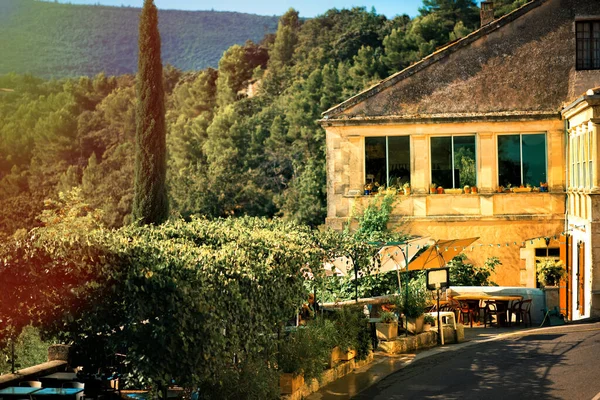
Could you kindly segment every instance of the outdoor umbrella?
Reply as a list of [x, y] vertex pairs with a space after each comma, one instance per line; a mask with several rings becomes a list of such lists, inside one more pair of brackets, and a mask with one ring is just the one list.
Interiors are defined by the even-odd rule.
[[433, 243], [432, 239], [428, 237], [418, 237], [420, 238], [411, 239], [404, 242], [392, 243], [387, 243], [379, 250], [380, 262], [379, 273], [384, 273], [395, 270], [403, 270], [406, 266], [422, 248]]
[[439, 268], [444, 267], [447, 263], [464, 250], [464, 248], [470, 245], [480, 238], [477, 237], [476, 238], [441, 240], [437, 241], [415, 259], [408, 264], [408, 270], [417, 270]]

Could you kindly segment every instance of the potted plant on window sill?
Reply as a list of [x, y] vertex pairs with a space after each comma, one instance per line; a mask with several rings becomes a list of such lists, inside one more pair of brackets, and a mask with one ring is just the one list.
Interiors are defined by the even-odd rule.
[[408, 196], [411, 192], [411, 187], [409, 182], [405, 182], [403, 185], [404, 194]]
[[540, 192], [548, 192], [548, 183], [546, 182], [540, 182]]
[[462, 194], [462, 189], [445, 189], [445, 193], [448, 194]]
[[430, 186], [430, 194], [436, 194], [437, 192], [437, 184], [433, 183], [431, 183]]
[[465, 185], [463, 188], [465, 194], [470, 194], [471, 192], [471, 187], [469, 185]]
[[478, 192], [478, 190], [476, 186], [472, 186], [471, 189], [471, 193], [473, 194], [477, 194]]

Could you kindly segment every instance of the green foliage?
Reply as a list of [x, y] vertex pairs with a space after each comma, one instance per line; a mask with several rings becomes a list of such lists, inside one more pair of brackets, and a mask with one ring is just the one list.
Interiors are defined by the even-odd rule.
[[424, 317], [424, 323], [427, 324], [435, 324], [435, 319], [432, 315], [426, 314]]
[[422, 315], [429, 303], [428, 302], [431, 296], [430, 292], [426, 288], [424, 274], [421, 274], [414, 279], [409, 280], [407, 287], [402, 289], [400, 296], [396, 298], [396, 304], [397, 310], [401, 310], [404, 315], [410, 318], [416, 318]]
[[379, 314], [380, 319], [382, 323], [392, 323], [398, 320], [398, 318], [395, 313], [394, 313], [390, 311], [384, 311]]
[[494, 273], [496, 266], [503, 265], [497, 257], [491, 257], [486, 260], [483, 266], [478, 267], [466, 262], [467, 256], [461, 253], [448, 262], [448, 266], [450, 269], [450, 281], [453, 286], [497, 286], [490, 278], [491, 274]]
[[333, 324], [329, 321], [323, 321], [316, 324], [312, 324], [306, 327], [300, 327], [296, 330], [289, 333], [285, 339], [281, 341], [277, 358], [277, 363], [279, 370], [285, 373], [291, 373], [295, 375], [304, 374], [305, 381], [314, 378], [319, 378], [328, 363], [329, 356], [333, 347], [329, 335], [333, 334]]
[[132, 211], [132, 218], [136, 223], [147, 224], [160, 224], [168, 218], [169, 211], [166, 184], [166, 135], [164, 95], [160, 37], [158, 30], [158, 13], [153, 0], [145, 0], [140, 18], [139, 31], [139, 45], [138, 72], [136, 88], [137, 98], [136, 123], [136, 150], [134, 192]]
[[[51, 343], [42, 339], [40, 336], [39, 330], [32, 326], [25, 326], [15, 341], [15, 369], [21, 369], [37, 365], [48, 361], [48, 348]], [[9, 345], [0, 351], [0, 374], [6, 374], [11, 372], [11, 359], [12, 355], [11, 346]]]
[[548, 258], [543, 260], [536, 263], [537, 280], [539, 281], [542, 286], [557, 286], [560, 282], [566, 275], [566, 271], [562, 262], [551, 258]]

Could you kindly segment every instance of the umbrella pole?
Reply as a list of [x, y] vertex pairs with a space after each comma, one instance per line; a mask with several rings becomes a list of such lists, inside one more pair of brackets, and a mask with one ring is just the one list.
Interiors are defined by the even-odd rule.
[[[408, 245], [406, 245], [406, 251], [404, 252], [406, 271], [405, 294], [405, 304], [406, 304], [408, 297], [408, 284], [409, 280], [408, 269], [408, 262], [407, 257], [408, 249]], [[405, 313], [405, 335], [407, 338], [408, 334], [408, 320]]]

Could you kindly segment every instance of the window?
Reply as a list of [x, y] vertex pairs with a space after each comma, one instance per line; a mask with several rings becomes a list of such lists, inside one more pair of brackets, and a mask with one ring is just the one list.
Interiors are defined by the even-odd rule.
[[475, 135], [469, 136], [431, 137], [431, 176], [432, 182], [445, 188], [461, 188], [466, 185], [472, 186], [476, 186], [476, 156]]
[[394, 136], [390, 137], [369, 137], [365, 138], [365, 160], [366, 182], [384, 184], [388, 186], [399, 186], [406, 182], [410, 182], [410, 140], [409, 136]]
[[576, 23], [576, 51], [577, 57], [576, 66], [578, 70], [600, 69], [600, 21], [581, 21]]
[[498, 180], [500, 185], [505, 186], [511, 185], [516, 186], [528, 184], [536, 186], [543, 182], [547, 182], [546, 169], [546, 134], [518, 134], [516, 135], [498, 135], [498, 168], [499, 176]]

